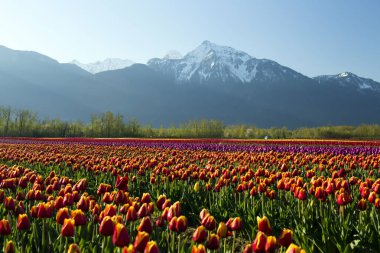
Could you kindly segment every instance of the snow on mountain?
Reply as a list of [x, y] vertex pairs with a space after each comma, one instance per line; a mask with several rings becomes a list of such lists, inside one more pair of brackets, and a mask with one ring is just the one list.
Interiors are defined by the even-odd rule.
[[121, 69], [131, 66], [134, 62], [130, 60], [126, 59], [112, 58], [108, 58], [103, 61], [99, 61], [91, 63], [85, 64], [82, 63], [76, 60], [74, 60], [69, 63], [74, 64], [87, 71], [93, 74], [94, 74], [105, 71]]
[[175, 50], [172, 50], [168, 52], [164, 57], [164, 59], [181, 59], [183, 56], [179, 52]]
[[336, 82], [340, 85], [346, 87], [354, 87], [360, 90], [365, 90], [380, 91], [380, 83], [377, 82], [371, 79], [360, 77], [350, 72], [345, 72], [334, 75], [323, 75], [312, 78], [315, 80], [319, 83], [328, 82]]
[[244, 83], [248, 83], [254, 81], [278, 81], [286, 79], [299, 79], [305, 77], [296, 72], [273, 61], [264, 59], [257, 59], [242, 51], [226, 46], [221, 46], [206, 40], [199, 46], [182, 57], [176, 57], [152, 58], [147, 64], [154, 69], [174, 77], [177, 82], [198, 81], [202, 83], [212, 80], [220, 82], [235, 81]]

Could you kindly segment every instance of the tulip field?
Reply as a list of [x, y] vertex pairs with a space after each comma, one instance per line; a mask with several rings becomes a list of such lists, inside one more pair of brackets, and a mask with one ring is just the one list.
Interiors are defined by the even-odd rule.
[[195, 140], [171, 139], [68, 139], [0, 138], [0, 248], [6, 252], [143, 252], [147, 253], [164, 252], [298, 252], [346, 253], [351, 252], [380, 252], [380, 141], [254, 140], [247, 141], [199, 139]]

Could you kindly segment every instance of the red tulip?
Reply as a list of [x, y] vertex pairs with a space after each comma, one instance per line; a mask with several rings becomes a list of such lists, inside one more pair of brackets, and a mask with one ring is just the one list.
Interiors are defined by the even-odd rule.
[[263, 218], [257, 217], [258, 229], [259, 231], [263, 232], [268, 235], [271, 233], [271, 227], [268, 219], [265, 215]]
[[146, 246], [144, 252], [145, 253], [159, 253], [160, 251], [158, 247], [156, 242], [154, 241], [149, 241]]
[[264, 232], [259, 231], [257, 234], [255, 239], [252, 245], [252, 248], [254, 252], [259, 253], [265, 253], [265, 249], [267, 237]]
[[363, 211], [367, 209], [367, 205], [366, 200], [362, 198], [361, 201], [360, 199], [357, 205], [359, 209], [359, 210]]
[[202, 219], [201, 223], [206, 229], [211, 231], [215, 229], [216, 227], [216, 222], [213, 216], [209, 215], [207, 215]]
[[75, 223], [74, 219], [68, 218], [70, 219], [65, 219], [61, 230], [61, 235], [65, 237], [70, 237], [74, 236], [75, 228]]
[[276, 237], [272, 236], [268, 236], [266, 240], [265, 249], [266, 252], [269, 253], [274, 253], [276, 249]]
[[204, 243], [202, 242], [206, 241], [208, 234], [204, 226], [200, 226], [194, 231], [192, 239], [194, 242], [200, 243]]
[[180, 233], [186, 231], [187, 227], [187, 219], [186, 217], [182, 215], [183, 216], [178, 217], [176, 224], [176, 232]]
[[288, 247], [291, 244], [292, 240], [293, 233], [292, 230], [288, 229], [283, 229], [280, 236], [277, 241], [278, 241], [279, 244], [284, 247]]
[[116, 224], [114, 228], [112, 240], [114, 245], [118, 247], [123, 247], [128, 245], [130, 240], [129, 235], [126, 228], [123, 224], [119, 223], [117, 224]]
[[215, 250], [219, 248], [219, 237], [215, 234], [210, 234], [209, 238], [207, 242], [206, 246], [208, 249]]
[[30, 221], [27, 215], [25, 214], [20, 214], [18, 215], [17, 224], [17, 229], [22, 230], [28, 230], [30, 227]]
[[143, 231], [144, 231], [150, 234], [153, 230], [152, 224], [151, 220], [149, 216], [147, 216], [142, 219], [140, 224], [138, 228], [138, 231], [142, 232]]
[[114, 228], [114, 224], [112, 220], [109, 216], [105, 216], [102, 221], [99, 228], [99, 233], [104, 236], [109, 236], [113, 234]]
[[15, 246], [12, 240], [8, 241], [5, 247], [4, 252], [5, 253], [13, 253], [17, 252], [15, 250]]
[[233, 219], [231, 224], [230, 227], [231, 225], [231, 230], [236, 231], [238, 231], [242, 229], [243, 227], [243, 223], [240, 217], [237, 217]]
[[11, 234], [11, 229], [9, 221], [5, 219], [1, 219], [3, 220], [0, 220], [0, 235], [7, 235]]
[[137, 213], [134, 207], [135, 206], [130, 206], [127, 212], [126, 219], [128, 221], [133, 221], [137, 220]]
[[135, 249], [136, 249], [141, 252], [144, 251], [145, 248], [149, 240], [149, 235], [148, 233], [143, 231], [141, 232], [139, 231], [136, 237], [133, 245]]
[[75, 222], [75, 226], [78, 226], [85, 225], [87, 221], [87, 219], [84, 213], [81, 209], [76, 209], [78, 210], [72, 210], [71, 213], [71, 218], [73, 218]]
[[68, 208], [60, 208], [57, 213], [56, 216], [56, 221], [57, 223], [62, 225], [64, 221], [64, 220], [70, 217], [69, 215]]

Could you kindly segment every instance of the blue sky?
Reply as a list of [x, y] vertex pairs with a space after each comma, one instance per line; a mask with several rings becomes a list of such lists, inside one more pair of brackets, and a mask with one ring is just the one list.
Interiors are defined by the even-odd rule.
[[380, 0], [290, 0], [286, 1], [266, 0], [188, 0], [154, 0], [146, 1], [106, 0], [68, 0], [62, 1], [40, 0], [31, 1], [11, 0], [0, 0], [0, 44], [15, 49], [37, 51], [63, 62], [67, 62], [76, 59], [83, 62], [90, 62], [110, 57], [125, 58], [144, 63], [151, 58], [164, 56], [167, 51], [175, 49], [184, 54], [193, 49], [206, 39], [218, 44], [231, 46], [244, 51], [255, 57], [271, 59], [309, 76], [350, 71], [362, 76], [380, 80]]

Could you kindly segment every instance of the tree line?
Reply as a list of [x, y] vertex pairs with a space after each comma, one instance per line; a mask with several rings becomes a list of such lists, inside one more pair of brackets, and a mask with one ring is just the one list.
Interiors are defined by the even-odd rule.
[[25, 109], [18, 110], [8, 107], [0, 107], [0, 136], [5, 137], [87, 137], [110, 138], [133, 137], [162, 138], [232, 138], [247, 139], [260, 138], [284, 139], [289, 138], [320, 139], [376, 139], [380, 138], [380, 126], [375, 124], [371, 125], [349, 126], [328, 126], [308, 128], [288, 129], [286, 127], [280, 128], [258, 128], [254, 126], [242, 125], [234, 125], [226, 126], [222, 121], [216, 120], [192, 120], [182, 124], [156, 128], [151, 125], [141, 125], [137, 119], [131, 119], [125, 120], [123, 115], [111, 113], [110, 111], [92, 116], [90, 122], [76, 121], [66, 121], [58, 119], [40, 119], [36, 113]]

